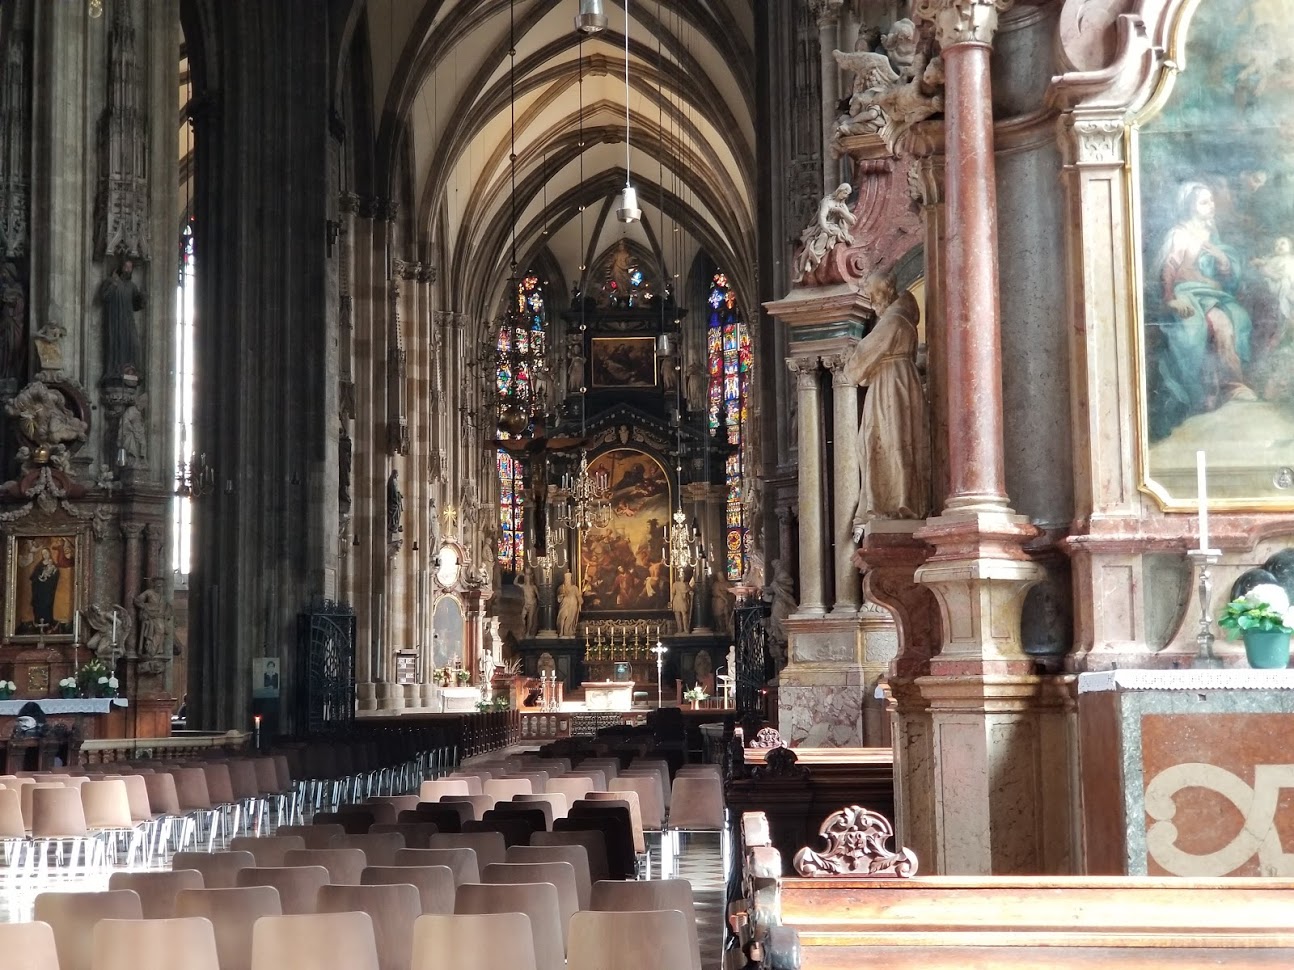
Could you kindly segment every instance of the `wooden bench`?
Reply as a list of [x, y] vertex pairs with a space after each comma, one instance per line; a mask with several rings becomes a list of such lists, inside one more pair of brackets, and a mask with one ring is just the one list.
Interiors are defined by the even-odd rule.
[[[778, 970], [819, 970], [861, 966], [932, 970], [990, 967], [1076, 968], [1081, 967], [1173, 968], [1294, 966], [1294, 879], [1193, 879], [1065, 876], [905, 877], [889, 874], [771, 878], [777, 864], [760, 845], [767, 823], [742, 817], [746, 845], [747, 937], [759, 946], [757, 953]], [[826, 852], [801, 851], [796, 861], [801, 872], [909, 870], [912, 858], [906, 849], [891, 853], [882, 843], [891, 830], [885, 819], [852, 807], [829, 818], [822, 829], [830, 844]]]

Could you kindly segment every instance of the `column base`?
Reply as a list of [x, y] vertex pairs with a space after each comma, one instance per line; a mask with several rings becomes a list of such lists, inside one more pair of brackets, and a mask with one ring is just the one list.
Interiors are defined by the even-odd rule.
[[387, 683], [379, 683], [375, 685], [377, 705], [377, 710], [395, 710], [404, 708], [404, 694], [403, 685]]
[[361, 682], [356, 684], [357, 711], [370, 711], [377, 710], [376, 689], [377, 685], [371, 682]]

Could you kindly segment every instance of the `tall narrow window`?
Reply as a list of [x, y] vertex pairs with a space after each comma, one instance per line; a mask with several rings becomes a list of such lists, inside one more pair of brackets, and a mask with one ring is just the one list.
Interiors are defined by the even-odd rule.
[[[175, 441], [175, 467], [179, 470], [191, 468], [193, 456], [193, 374], [195, 323], [196, 318], [194, 285], [196, 273], [192, 222], [184, 226], [180, 239], [179, 270], [177, 293], [177, 315], [175, 385], [176, 416]], [[173, 525], [173, 568], [178, 578], [188, 576], [191, 564], [192, 500], [186, 495], [177, 495], [174, 500]]]
[[[497, 388], [501, 408], [513, 403], [545, 405], [534, 383], [542, 370], [547, 347], [546, 339], [547, 311], [542, 282], [533, 272], [518, 282], [515, 293], [515, 318], [500, 327], [497, 344], [498, 353]], [[498, 560], [503, 570], [515, 573], [524, 566], [526, 553], [524, 500], [526, 473], [524, 461], [499, 448], [497, 456], [500, 490]], [[508, 433], [500, 429], [500, 437], [506, 437]]]
[[749, 335], [736, 304], [736, 297], [725, 274], [719, 272], [713, 277], [708, 302], [710, 311], [707, 331], [708, 407], [708, 423], [711, 433], [727, 443], [729, 452], [725, 461], [725, 481], [727, 493], [725, 524], [726, 573], [729, 579], [738, 579], [746, 573], [749, 536], [745, 519], [743, 453], [744, 435], [748, 414], [749, 377], [752, 359]]

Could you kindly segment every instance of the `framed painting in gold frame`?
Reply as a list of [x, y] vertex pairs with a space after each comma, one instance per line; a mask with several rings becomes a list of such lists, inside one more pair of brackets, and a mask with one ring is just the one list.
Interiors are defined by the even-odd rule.
[[53, 530], [46, 532], [11, 534], [6, 537], [6, 554], [7, 574], [4, 626], [5, 640], [12, 642], [70, 642], [78, 639], [83, 590], [82, 581], [86, 542], [82, 532]]
[[654, 337], [596, 337], [591, 340], [590, 366], [593, 388], [621, 387], [626, 388], [654, 388], [657, 383], [657, 364]]
[[1223, 510], [1294, 510], [1294, 149], [1287, 134], [1294, 129], [1294, 5], [1280, 0], [1236, 0], [1232, 3], [1181, 4], [1170, 37], [1165, 67], [1150, 101], [1129, 127], [1130, 199], [1139, 395], [1138, 408], [1142, 485], [1167, 511], [1196, 511], [1196, 453], [1206, 453], [1210, 506]]

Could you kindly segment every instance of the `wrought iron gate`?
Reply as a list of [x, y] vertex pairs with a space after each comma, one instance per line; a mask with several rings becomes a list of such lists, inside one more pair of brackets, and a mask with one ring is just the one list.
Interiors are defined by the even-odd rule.
[[313, 733], [347, 726], [355, 717], [355, 652], [356, 620], [354, 610], [346, 604], [323, 600], [298, 616], [298, 669], [304, 673], [297, 696], [295, 730], [301, 733]]
[[760, 602], [739, 608], [734, 612], [734, 626], [736, 633], [737, 666], [736, 707], [739, 713], [764, 713], [762, 692], [767, 682], [775, 673], [768, 648], [769, 634], [768, 628], [769, 604]]

